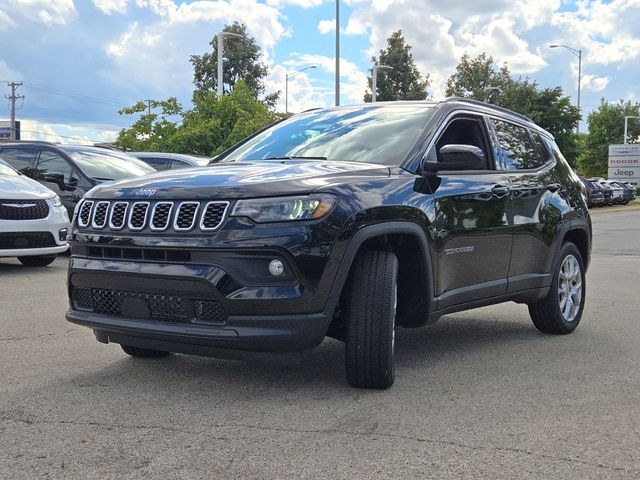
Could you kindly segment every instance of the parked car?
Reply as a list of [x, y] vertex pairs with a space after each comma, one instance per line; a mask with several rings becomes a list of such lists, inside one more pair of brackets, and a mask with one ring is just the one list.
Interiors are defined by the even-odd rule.
[[636, 188], [633, 186], [627, 183], [619, 181], [609, 181], [609, 183], [623, 189], [622, 204], [626, 204], [633, 200], [635, 200], [636, 196]]
[[611, 204], [622, 204], [624, 201], [624, 192], [623, 188], [610, 181], [603, 179], [602, 178], [599, 182], [601, 185], [609, 187], [612, 191]]
[[295, 353], [312, 349], [329, 335], [345, 342], [346, 377], [353, 387], [388, 388], [394, 381], [395, 326], [416, 327], [431, 323], [444, 314], [509, 301], [527, 304], [535, 327], [545, 333], [568, 334], [579, 325], [585, 301], [585, 277], [591, 253], [591, 223], [581, 183], [560, 152], [551, 135], [522, 115], [477, 101], [452, 99], [441, 102], [386, 102], [309, 111], [281, 121], [221, 154], [220, 161], [206, 168], [161, 172], [145, 179], [131, 179], [98, 186], [81, 202], [71, 236], [72, 252], [68, 277], [70, 304], [66, 320], [92, 328], [98, 341], [119, 343], [127, 354], [137, 357], [160, 357], [172, 352], [241, 358], [252, 355]]
[[589, 180], [597, 185], [601, 187], [603, 191], [604, 200], [604, 204], [610, 206], [614, 204], [614, 191], [612, 187], [607, 184], [602, 182], [602, 179], [594, 178]]
[[0, 157], [21, 173], [38, 181], [58, 194], [70, 217], [72, 217], [75, 206], [86, 192], [98, 184], [106, 181], [117, 180], [145, 175], [156, 171], [145, 163], [134, 157], [118, 151], [101, 148], [76, 145], [64, 145], [42, 142], [21, 141], [9, 143], [0, 143]]
[[202, 157], [190, 155], [174, 153], [150, 152], [128, 152], [132, 155], [138, 158], [154, 168], [157, 171], [194, 167], [200, 167], [207, 166], [212, 159], [209, 157]]
[[604, 194], [602, 186], [598, 183], [583, 177], [580, 178], [585, 187], [587, 199], [587, 201], [589, 208], [600, 206], [602, 206], [605, 202]]
[[69, 227], [69, 218], [59, 196], [39, 183], [19, 173], [0, 158], [0, 258], [15, 257], [25, 266], [46, 266], [55, 260], [57, 254], [65, 251], [69, 248], [66, 239]]

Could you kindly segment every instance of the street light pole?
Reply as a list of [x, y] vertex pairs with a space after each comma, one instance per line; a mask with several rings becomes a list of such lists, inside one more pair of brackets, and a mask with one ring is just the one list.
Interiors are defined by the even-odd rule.
[[223, 86], [224, 82], [223, 71], [223, 40], [225, 36], [239, 37], [242, 38], [242, 35], [230, 32], [223, 32], [218, 32], [217, 39], [217, 45], [218, 49], [217, 54], [217, 94], [220, 98], [223, 94]]
[[624, 144], [627, 144], [628, 132], [628, 119], [636, 119], [640, 118], [640, 117], [636, 116], [625, 116], [624, 119]]
[[[558, 44], [554, 44], [549, 46], [551, 48], [558, 48], [560, 47], [565, 48], [575, 55], [578, 59], [578, 75], [577, 98], [577, 104], [578, 114], [582, 113], [580, 107], [581, 93], [581, 73], [582, 53], [582, 49], [576, 49], [572, 47], [566, 45]], [[576, 134], [579, 135], [580, 131], [580, 119], [578, 119], [576, 127]]]
[[372, 69], [372, 103], [376, 102], [377, 84], [377, 73], [379, 69], [393, 69], [393, 67], [386, 65], [375, 64]]
[[289, 113], [288, 112], [288, 84], [289, 78], [291, 78], [309, 69], [317, 68], [317, 65], [310, 65], [300, 70], [289, 73], [286, 73], [285, 80], [285, 114]]
[[335, 49], [336, 47], [335, 58], [335, 106], [340, 106], [340, 29], [340, 23], [339, 14], [340, 16], [339, 0], [336, 0], [336, 23], [335, 28], [336, 32]]

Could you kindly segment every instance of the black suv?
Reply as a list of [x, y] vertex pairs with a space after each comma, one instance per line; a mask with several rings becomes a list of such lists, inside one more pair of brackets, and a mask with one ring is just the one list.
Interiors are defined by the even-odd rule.
[[479, 102], [451, 99], [439, 103], [421, 102], [380, 103], [310, 111], [284, 120], [250, 137], [221, 155], [220, 162], [200, 169], [166, 172], [97, 187], [84, 199], [73, 222], [68, 287], [71, 305], [66, 320], [93, 328], [98, 341], [119, 343], [127, 354], [139, 357], [158, 357], [174, 352], [237, 358], [310, 350], [329, 336], [345, 341], [347, 379], [354, 387], [387, 388], [394, 382], [394, 328], [423, 326], [448, 313], [508, 301], [527, 304], [535, 326], [544, 333], [572, 333], [581, 319], [585, 297], [585, 273], [590, 259], [591, 223], [580, 181], [560, 153], [551, 135], [520, 115]]
[[102, 148], [78, 145], [63, 145], [46, 142], [30, 141], [0, 143], [0, 157], [20, 172], [38, 181], [58, 194], [71, 217], [75, 207], [84, 194], [96, 185], [105, 181], [116, 180], [144, 175], [156, 171], [151, 167], [134, 157], [121, 152]]

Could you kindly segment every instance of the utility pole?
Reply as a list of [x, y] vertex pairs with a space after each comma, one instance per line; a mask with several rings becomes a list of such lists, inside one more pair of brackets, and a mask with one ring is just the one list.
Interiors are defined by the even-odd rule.
[[148, 107], [148, 115], [151, 115], [151, 105], [152, 99], [148, 99], [144, 101], [148, 102], [147, 103]]
[[16, 91], [18, 87], [24, 84], [21, 82], [9, 82], [8, 85], [11, 89], [11, 95], [4, 95], [11, 103], [11, 140], [16, 140], [15, 114], [15, 106], [16, 100], [20, 99], [24, 99], [24, 95], [16, 95]]

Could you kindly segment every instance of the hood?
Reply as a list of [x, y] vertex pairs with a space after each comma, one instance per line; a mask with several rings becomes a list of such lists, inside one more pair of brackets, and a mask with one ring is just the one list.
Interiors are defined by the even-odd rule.
[[304, 160], [276, 160], [249, 162], [235, 162], [215, 164], [208, 167], [159, 172], [141, 177], [123, 180], [95, 187], [88, 196], [92, 198], [153, 199], [226, 199], [277, 196], [309, 193], [324, 186], [356, 181], [360, 178], [379, 177], [389, 177], [389, 168], [385, 166], [355, 162]]
[[15, 200], [24, 199], [26, 200], [52, 198], [56, 193], [38, 182], [23, 175], [18, 176], [6, 175], [0, 175], [0, 199], [8, 199]]

